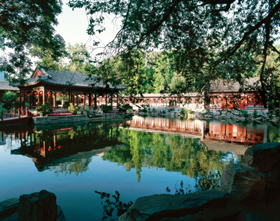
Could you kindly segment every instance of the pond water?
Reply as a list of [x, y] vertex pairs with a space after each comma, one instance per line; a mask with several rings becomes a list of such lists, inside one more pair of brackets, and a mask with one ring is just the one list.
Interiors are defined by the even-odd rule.
[[142, 196], [165, 193], [176, 194], [218, 188], [221, 174], [226, 165], [240, 161], [246, 148], [254, 144], [270, 141], [280, 141], [279, 136], [280, 129], [269, 125], [245, 125], [227, 124], [218, 122], [190, 121], [184, 121], [176, 119], [134, 117], [131, 121], [123, 122], [118, 122], [107, 124], [78, 124], [46, 126], [34, 126], [0, 127], [0, 201], [45, 189], [57, 195], [57, 204], [61, 206], [67, 221], [74, 220], [101, 220], [107, 216], [107, 220], [117, 219], [117, 212], [125, 208], [119, 204], [119, 200], [125, 204]]

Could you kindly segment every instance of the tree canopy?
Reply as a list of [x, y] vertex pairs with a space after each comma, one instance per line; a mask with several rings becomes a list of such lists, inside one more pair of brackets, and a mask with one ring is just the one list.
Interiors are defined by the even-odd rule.
[[[125, 54], [129, 57], [131, 51], [140, 47], [146, 50], [158, 48], [167, 51], [173, 51], [177, 73], [186, 78], [186, 83], [182, 90], [184, 91], [194, 85], [201, 88], [211, 79], [222, 78], [233, 78], [239, 81], [243, 78], [252, 76], [254, 67], [251, 63], [251, 57], [259, 58], [261, 66], [259, 73], [261, 84], [260, 91], [265, 95], [271, 92], [268, 86], [270, 82], [266, 79], [271, 78], [273, 71], [269, 71], [266, 65], [268, 54], [272, 51], [279, 53], [273, 43], [279, 39], [280, 11], [280, 0], [263, 0], [259, 1], [251, 0], [161, 0], [157, 1], [141, 0], [98, 1], [78, 0], [69, 0], [69, 6], [73, 8], [85, 8], [89, 18], [88, 34], [95, 35], [105, 30], [104, 21], [106, 13], [115, 15], [115, 19], [121, 19], [121, 29], [112, 41], [106, 46], [115, 54]], [[236, 54], [242, 55], [242, 60]], [[99, 42], [93, 42], [95, 46]]]
[[0, 37], [3, 43], [2, 48], [8, 47], [12, 49], [14, 53], [12, 52], [5, 56], [1, 56], [1, 64], [2, 68], [14, 76], [21, 78], [27, 73], [30, 72], [31, 61], [28, 55], [27, 49], [34, 48], [40, 48], [41, 53], [50, 53], [53, 59], [56, 59], [64, 53], [65, 42], [61, 36], [54, 34], [55, 30], [53, 26], [58, 24], [56, 17], [61, 11], [62, 4], [61, 0], [46, 0], [42, 1], [32, 0], [0, 0]]

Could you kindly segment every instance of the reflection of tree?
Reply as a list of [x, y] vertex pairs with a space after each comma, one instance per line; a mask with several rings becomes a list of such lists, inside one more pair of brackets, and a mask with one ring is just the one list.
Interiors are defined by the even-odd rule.
[[280, 128], [274, 127], [270, 126], [272, 127], [269, 127], [268, 138], [269, 138], [269, 142], [280, 142]]
[[164, 168], [168, 171], [177, 171], [188, 176], [188, 177], [196, 179], [196, 183], [197, 189], [205, 190], [206, 189], [213, 189], [218, 187], [221, 172], [229, 162], [223, 160], [227, 158], [230, 162], [230, 154], [217, 151], [206, 151], [205, 149], [200, 143], [199, 139], [187, 138], [182, 138], [184, 137], [168, 134], [162, 135], [155, 133], [151, 133], [129, 130], [120, 130], [120, 135], [119, 140], [127, 145], [112, 150], [106, 153], [103, 157], [103, 159], [119, 163], [125, 166], [128, 171], [132, 168], [136, 168], [138, 183], [140, 179], [141, 166], [149, 167]]
[[84, 172], [88, 170], [88, 166], [91, 161], [91, 159], [89, 158], [87, 158], [83, 159], [77, 159], [73, 162], [67, 162], [61, 163], [57, 166], [53, 166], [49, 169], [58, 175], [60, 173], [64, 173], [65, 175], [69, 175], [74, 172], [77, 176], [80, 173]]

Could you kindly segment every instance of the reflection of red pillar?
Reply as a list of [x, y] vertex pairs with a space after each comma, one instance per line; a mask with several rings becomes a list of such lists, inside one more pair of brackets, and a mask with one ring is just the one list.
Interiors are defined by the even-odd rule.
[[229, 136], [232, 137], [233, 133], [233, 126], [232, 125], [228, 125], [228, 131], [229, 129], [228, 133], [229, 131]]

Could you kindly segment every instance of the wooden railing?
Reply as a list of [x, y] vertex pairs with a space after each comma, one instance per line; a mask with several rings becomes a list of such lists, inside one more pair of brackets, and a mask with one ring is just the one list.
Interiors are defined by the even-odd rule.
[[15, 117], [21, 118], [20, 117], [28, 116], [28, 109], [26, 106], [25, 110], [22, 106], [21, 108], [13, 108], [13, 110], [4, 110], [6, 111], [2, 110], [0, 112], [0, 117], [1, 115], [0, 119], [3, 121], [5, 119]]

